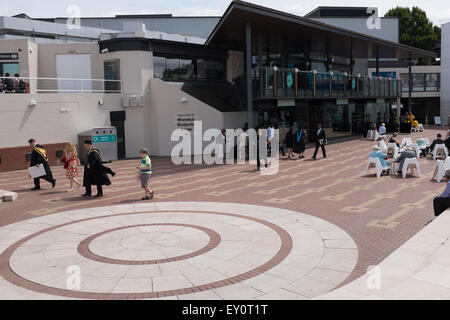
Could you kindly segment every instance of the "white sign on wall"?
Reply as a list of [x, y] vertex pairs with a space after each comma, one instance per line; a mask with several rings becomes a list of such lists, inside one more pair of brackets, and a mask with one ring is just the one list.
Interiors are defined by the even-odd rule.
[[179, 129], [184, 129], [192, 133], [194, 127], [194, 123], [197, 119], [197, 115], [194, 113], [179, 113], [177, 114], [176, 115], [176, 127]]

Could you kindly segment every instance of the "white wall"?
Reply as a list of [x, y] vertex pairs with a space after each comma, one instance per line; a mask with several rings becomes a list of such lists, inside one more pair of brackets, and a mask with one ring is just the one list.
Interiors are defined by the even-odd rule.
[[440, 111], [441, 117], [443, 124], [450, 124], [450, 123], [447, 123], [447, 118], [450, 113], [450, 23], [442, 24], [441, 52], [441, 102]]
[[[120, 94], [114, 94], [20, 94], [14, 95], [2, 94], [0, 98], [0, 148], [20, 146], [26, 145], [29, 138], [33, 137], [44, 144], [67, 142], [78, 143], [77, 134], [96, 126], [110, 126], [109, 112], [123, 110], [120, 105]], [[29, 99], [34, 99], [38, 104], [34, 107], [28, 107]], [[105, 104], [99, 105], [99, 100], [103, 100]]]
[[[158, 79], [152, 79], [150, 82], [150, 93], [146, 106], [148, 106], [151, 116], [147, 124], [150, 136], [145, 138], [149, 139], [151, 154], [156, 155], [165, 156], [169, 155], [173, 147], [178, 142], [171, 142], [171, 133], [177, 128], [176, 119], [176, 115], [180, 113], [195, 113], [197, 120], [202, 120], [203, 131], [212, 128], [220, 129], [225, 128], [235, 128], [242, 127], [246, 121], [247, 117], [246, 112], [223, 113], [193, 97], [185, 93], [175, 86]], [[182, 98], [186, 98], [186, 102], [181, 102]], [[203, 143], [204, 148], [208, 143]]]

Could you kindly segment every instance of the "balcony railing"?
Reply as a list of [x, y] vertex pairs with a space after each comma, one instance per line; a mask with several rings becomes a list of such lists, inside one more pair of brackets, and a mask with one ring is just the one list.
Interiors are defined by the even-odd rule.
[[19, 80], [12, 77], [7, 78], [5, 77], [1, 77], [2, 83], [4, 93], [83, 93], [81, 94], [90, 93], [122, 93], [122, 80], [89, 79], [71, 78], [54, 78], [32, 77], [20, 77], [26, 85], [22, 89], [18, 84]]
[[344, 73], [330, 72], [301, 71], [297, 69], [287, 69], [263, 67], [253, 69], [253, 94], [255, 99], [264, 98], [331, 98], [396, 98], [401, 95], [401, 80], [378, 77], [372, 77], [357, 75], [349, 75]]

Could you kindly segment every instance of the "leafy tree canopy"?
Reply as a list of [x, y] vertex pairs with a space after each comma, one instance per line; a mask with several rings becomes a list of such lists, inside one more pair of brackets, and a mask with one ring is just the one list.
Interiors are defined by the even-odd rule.
[[433, 26], [433, 24], [428, 18], [424, 10], [413, 6], [411, 10], [409, 7], [396, 7], [389, 10], [385, 15], [385, 17], [395, 17], [399, 18], [400, 32], [400, 43], [435, 52], [440, 54], [440, 38], [441, 34], [439, 26]]

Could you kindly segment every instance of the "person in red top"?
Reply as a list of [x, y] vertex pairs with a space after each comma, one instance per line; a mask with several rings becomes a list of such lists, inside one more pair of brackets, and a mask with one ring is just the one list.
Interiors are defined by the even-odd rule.
[[78, 162], [77, 151], [73, 143], [68, 143], [64, 151], [64, 156], [61, 160], [64, 164], [64, 169], [66, 169], [66, 177], [69, 181], [70, 185], [70, 190], [69, 188], [68, 192], [72, 192], [73, 190], [73, 184], [75, 183], [76, 184], [78, 189], [80, 188], [81, 184], [77, 179], [78, 173]]

